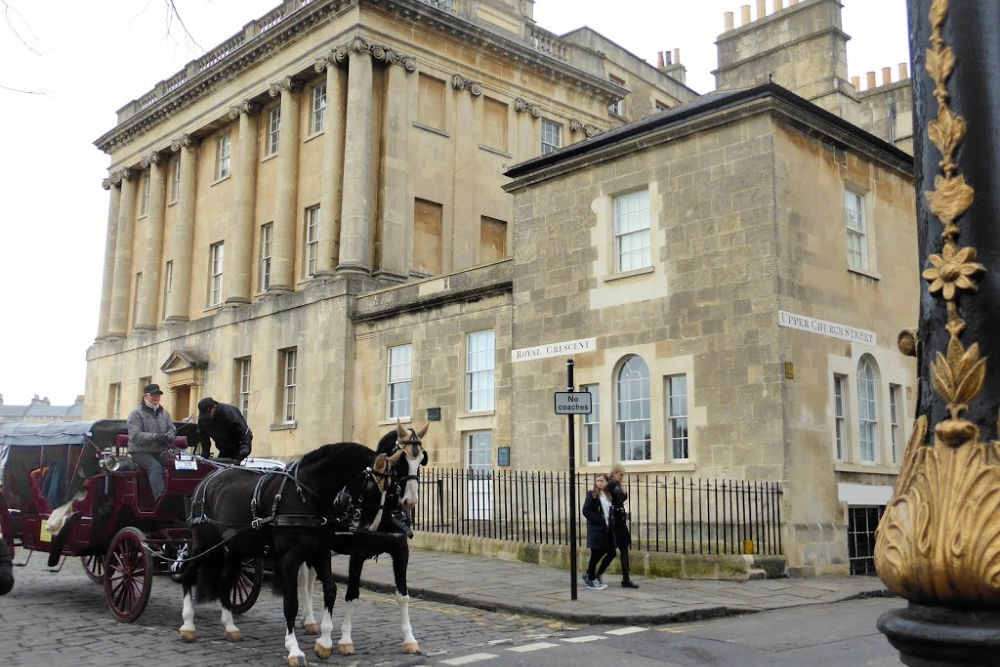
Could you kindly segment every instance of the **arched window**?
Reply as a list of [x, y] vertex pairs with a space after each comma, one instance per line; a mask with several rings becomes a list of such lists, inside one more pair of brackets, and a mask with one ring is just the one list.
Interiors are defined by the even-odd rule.
[[618, 372], [616, 380], [616, 397], [617, 407], [616, 428], [620, 461], [651, 461], [650, 440], [650, 384], [648, 366], [639, 356], [631, 356], [623, 363]]
[[860, 458], [862, 462], [873, 463], [877, 461], [878, 423], [876, 371], [874, 361], [868, 356], [863, 356], [859, 362], [857, 379], [858, 383], [858, 395], [860, 446]]

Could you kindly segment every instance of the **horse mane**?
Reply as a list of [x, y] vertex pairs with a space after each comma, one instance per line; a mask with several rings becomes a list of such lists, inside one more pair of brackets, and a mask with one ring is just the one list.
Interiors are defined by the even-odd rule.
[[387, 456], [391, 454], [395, 448], [397, 439], [397, 431], [394, 429], [385, 434], [380, 440], [376, 448], [376, 453], [385, 453]]

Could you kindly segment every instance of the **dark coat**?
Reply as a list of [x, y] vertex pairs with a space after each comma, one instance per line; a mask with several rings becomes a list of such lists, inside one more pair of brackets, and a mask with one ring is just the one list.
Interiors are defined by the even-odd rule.
[[621, 484], [613, 479], [609, 479], [606, 489], [611, 496], [612, 508], [611, 513], [613, 518], [612, 523], [617, 546], [620, 548], [629, 548], [631, 545], [631, 540], [630, 531], [628, 525], [628, 518], [625, 505], [628, 495], [621, 486]]
[[213, 418], [203, 417], [198, 419], [198, 427], [203, 457], [210, 456], [211, 443], [214, 439], [220, 457], [225, 458], [240, 460], [249, 456], [252, 449], [252, 440], [253, 436], [241, 412], [233, 405], [218, 403]]
[[601, 549], [606, 550], [615, 548], [615, 540], [612, 527], [606, 524], [600, 500], [589, 491], [583, 504], [582, 513], [587, 518], [587, 535], [586, 546], [591, 549]]
[[14, 582], [12, 560], [5, 540], [0, 537], [0, 595], [4, 595], [12, 589]]

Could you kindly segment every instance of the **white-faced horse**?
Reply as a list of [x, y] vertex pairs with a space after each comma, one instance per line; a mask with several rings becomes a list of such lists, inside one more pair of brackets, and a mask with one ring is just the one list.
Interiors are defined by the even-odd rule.
[[[384, 504], [385, 508], [375, 531], [360, 531], [350, 535], [340, 533], [333, 536], [330, 545], [332, 552], [349, 555], [348, 586], [345, 596], [345, 613], [337, 649], [342, 656], [355, 653], [352, 635], [354, 611], [360, 594], [360, 578], [365, 560], [387, 553], [392, 561], [397, 600], [400, 606], [403, 635], [403, 650], [407, 653], [419, 653], [419, 646], [412, 634], [408, 608], [407, 570], [409, 557], [408, 538], [413, 537], [405, 511], [412, 510], [418, 500], [416, 488], [419, 465], [426, 465], [427, 455], [422, 446], [422, 439], [429, 427], [426, 423], [420, 430], [404, 429], [398, 425], [396, 431], [388, 433], [381, 439], [376, 451], [392, 460], [401, 452], [405, 455], [395, 465], [393, 477], [394, 488], [390, 485]], [[304, 565], [299, 572], [300, 597], [306, 605], [302, 623], [307, 633], [315, 634], [318, 630], [312, 608], [312, 593], [316, 575]]]
[[[297, 577], [303, 563], [314, 570], [323, 585], [324, 612], [314, 650], [318, 657], [327, 658], [332, 652], [332, 611], [336, 595], [330, 560], [330, 546], [337, 532], [371, 531], [383, 524], [382, 518], [388, 490], [398, 486], [393, 478], [401, 475], [403, 490], [399, 504], [411, 507], [417, 503], [416, 467], [401, 449], [390, 457], [356, 443], [337, 443], [316, 449], [285, 470], [262, 472], [235, 467], [223, 469], [204, 479], [194, 493], [192, 507], [192, 547], [181, 576], [184, 591], [183, 622], [179, 633], [186, 642], [196, 639], [192, 587], [196, 586], [199, 600], [220, 600], [226, 639], [235, 640], [242, 638], [235, 624], [228, 595], [244, 558], [260, 557], [269, 552], [275, 562], [274, 588], [283, 595], [283, 608], [286, 624], [285, 643], [289, 665], [307, 664], [293, 632], [298, 606]], [[345, 497], [353, 511], [344, 514]]]

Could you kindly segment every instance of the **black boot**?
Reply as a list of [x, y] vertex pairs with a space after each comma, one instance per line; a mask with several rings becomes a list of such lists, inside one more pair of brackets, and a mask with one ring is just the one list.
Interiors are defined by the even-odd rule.
[[638, 585], [629, 579], [624, 579], [620, 585], [624, 588], [628, 588], [639, 589]]

